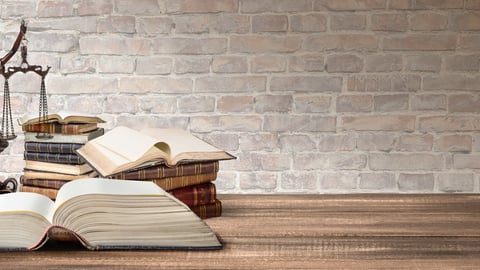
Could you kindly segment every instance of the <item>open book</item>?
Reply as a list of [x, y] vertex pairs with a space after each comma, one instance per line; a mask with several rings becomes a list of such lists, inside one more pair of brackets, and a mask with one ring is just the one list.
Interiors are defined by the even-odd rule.
[[157, 163], [162, 162], [169, 166], [175, 165], [179, 162], [218, 160], [234, 159], [233, 156], [213, 146], [194, 136], [187, 131], [180, 129], [172, 129], [150, 128], [138, 131], [125, 127], [116, 127], [102, 136], [89, 141], [76, 152], [82, 157], [96, 170], [104, 177], [135, 168]]
[[40, 119], [46, 122], [57, 122], [61, 124], [78, 123], [104, 123], [105, 121], [99, 117], [91, 114], [64, 110], [62, 110], [55, 113], [53, 113], [46, 116], [46, 119], [43, 119], [43, 117], [39, 117], [38, 113], [31, 113], [25, 114], [22, 118], [18, 120], [19, 124], [22, 125], [38, 124]]
[[40, 194], [23, 192], [0, 195], [0, 249], [15, 250], [34, 250], [39, 248], [48, 240], [50, 231], [61, 229], [67, 230], [74, 234], [85, 247], [92, 250], [115, 249], [221, 249], [222, 245], [209, 227], [184, 204], [151, 182], [106, 179], [98, 178], [85, 178], [70, 182], [62, 186], [55, 202]]

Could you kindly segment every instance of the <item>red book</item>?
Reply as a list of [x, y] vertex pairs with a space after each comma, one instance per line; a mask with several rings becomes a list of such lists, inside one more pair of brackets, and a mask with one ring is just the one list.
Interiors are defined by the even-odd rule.
[[183, 202], [190, 207], [194, 207], [200, 205], [215, 203], [216, 199], [216, 189], [214, 183], [206, 183], [182, 188], [181, 188], [168, 191], [178, 199]]
[[214, 203], [196, 206], [194, 207], [190, 207], [191, 210], [201, 218], [204, 219], [221, 216], [222, 210], [222, 205], [220, 200], [216, 200]]

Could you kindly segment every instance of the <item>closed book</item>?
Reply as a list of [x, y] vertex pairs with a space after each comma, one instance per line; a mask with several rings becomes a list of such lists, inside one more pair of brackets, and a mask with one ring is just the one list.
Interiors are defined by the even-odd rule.
[[[170, 177], [158, 179], [142, 179], [138, 181], [148, 181], [153, 182], [166, 191], [198, 184], [210, 182], [216, 180], [217, 175], [216, 171], [211, 173], [205, 174], [191, 175], [174, 177]], [[131, 180], [138, 180], [136, 179], [128, 179]]]
[[221, 216], [222, 212], [222, 206], [221, 201], [217, 199], [214, 203], [209, 204], [199, 205], [194, 207], [190, 207], [191, 210], [198, 216], [203, 219], [217, 217]]
[[175, 166], [169, 166], [162, 164], [145, 167], [139, 169], [123, 172], [118, 173], [110, 176], [109, 178], [122, 179], [133, 179], [137, 180], [146, 179], [157, 179], [180, 176], [203, 174], [209, 174], [213, 172], [218, 172], [219, 168], [219, 161], [208, 161], [206, 162], [195, 162], [185, 163], [179, 164]]
[[27, 160], [25, 160], [25, 169], [30, 170], [53, 172], [66, 174], [79, 175], [88, 173], [93, 170], [87, 163], [78, 165], [62, 164], [46, 162]]
[[33, 186], [22, 185], [20, 188], [20, 191], [23, 192], [30, 192], [40, 194], [45, 196], [49, 198], [50, 199], [55, 200], [57, 196], [58, 190], [58, 189], [49, 188]]
[[92, 178], [98, 176], [97, 172], [92, 171], [88, 173], [84, 174], [74, 175], [61, 173], [42, 171], [40, 171], [25, 169], [23, 173], [23, 177], [31, 179], [45, 179], [58, 180], [69, 181], [82, 178]]
[[74, 143], [59, 143], [37, 142], [25, 142], [25, 151], [34, 152], [56, 153], [69, 154], [76, 154], [75, 150], [79, 149], [84, 144]]
[[36, 187], [54, 189], [59, 189], [65, 184], [72, 180], [66, 180], [46, 179], [34, 179], [28, 178], [22, 175], [20, 178], [20, 183], [24, 186]]
[[25, 132], [49, 133], [60, 134], [80, 134], [91, 131], [97, 129], [97, 123], [92, 123], [70, 124], [62, 124], [55, 122], [51, 122], [49, 123], [35, 123], [22, 125], [22, 130]]
[[216, 189], [214, 183], [205, 183], [201, 184], [177, 189], [175, 189], [168, 192], [173, 195], [178, 199], [183, 202], [190, 207], [192, 207], [206, 204], [210, 204], [215, 203], [216, 199]]
[[84, 144], [87, 142], [104, 134], [104, 128], [98, 128], [93, 131], [80, 134], [71, 135], [67, 134], [51, 134], [54, 136], [51, 138], [37, 138], [38, 133], [34, 132], [25, 132], [24, 134], [25, 138], [25, 142], [36, 142], [59, 143], [73, 143]]
[[38, 161], [55, 163], [64, 164], [84, 164], [85, 162], [82, 158], [75, 154], [66, 154], [56, 153], [36, 152], [24, 151], [24, 159], [27, 160]]

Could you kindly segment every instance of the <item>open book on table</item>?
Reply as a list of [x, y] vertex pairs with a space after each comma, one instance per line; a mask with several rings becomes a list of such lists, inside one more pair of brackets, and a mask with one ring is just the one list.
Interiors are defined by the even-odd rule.
[[222, 249], [221, 244], [212, 230], [184, 204], [152, 182], [104, 179], [100, 178], [84, 178], [70, 182], [62, 186], [59, 191], [55, 202], [40, 194], [23, 192], [0, 195], [0, 249], [13, 250], [34, 250], [39, 248], [49, 239], [49, 232], [54, 231], [60, 228], [68, 231], [75, 235], [84, 246], [91, 250], [120, 249]]
[[66, 110], [61, 110], [56, 113], [51, 113], [45, 116], [45, 120], [43, 117], [39, 117], [39, 113], [28, 113], [18, 120], [19, 124], [23, 126], [24, 125], [28, 125], [35, 124], [39, 123], [39, 120], [43, 120], [46, 122], [57, 122], [61, 124], [78, 123], [104, 123], [105, 121], [101, 118], [95, 115], [81, 112], [70, 111]]
[[113, 129], [102, 136], [89, 141], [76, 152], [87, 161], [98, 173], [104, 177], [121, 172], [144, 166], [147, 164], [164, 163], [169, 166], [173, 166], [180, 162], [235, 159], [236, 158], [226, 152], [217, 148], [194, 136], [187, 131], [180, 129], [171, 129], [149, 128], [138, 131], [125, 127], [121, 126]]

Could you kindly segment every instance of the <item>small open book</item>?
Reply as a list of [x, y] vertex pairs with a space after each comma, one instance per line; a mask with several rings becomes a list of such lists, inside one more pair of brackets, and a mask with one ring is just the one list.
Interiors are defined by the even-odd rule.
[[187, 131], [180, 129], [172, 129], [150, 128], [138, 131], [125, 127], [120, 126], [113, 129], [102, 136], [89, 141], [76, 152], [87, 161], [98, 173], [104, 177], [121, 172], [144, 166], [147, 164], [164, 163], [169, 166], [175, 165], [179, 162], [219, 160], [233, 159], [233, 156], [213, 146], [194, 136]]
[[31, 113], [25, 114], [22, 118], [18, 120], [19, 124], [22, 125], [37, 124], [40, 120], [44, 120], [47, 122], [57, 122], [61, 124], [78, 123], [104, 123], [105, 121], [99, 117], [91, 114], [64, 110], [61, 110], [56, 113], [53, 113], [46, 115], [45, 120], [43, 117], [39, 117], [39, 113]]
[[222, 249], [221, 244], [211, 229], [184, 204], [151, 182], [106, 179], [98, 178], [85, 178], [66, 183], [59, 191], [55, 203], [41, 194], [22, 192], [0, 195], [0, 249], [13, 250], [34, 250], [40, 248], [49, 238], [49, 232], [61, 229], [71, 232], [87, 248], [92, 250], [121, 249]]

